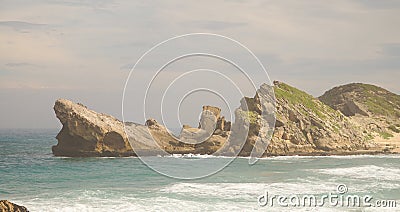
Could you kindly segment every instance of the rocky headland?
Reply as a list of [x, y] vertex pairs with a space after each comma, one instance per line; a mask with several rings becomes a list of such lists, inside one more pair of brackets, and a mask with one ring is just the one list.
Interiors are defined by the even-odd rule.
[[353, 83], [336, 87], [324, 93], [319, 99], [324, 103], [336, 110], [338, 110], [342, 113], [357, 127], [358, 131], [361, 131], [364, 137], [368, 141], [372, 141], [385, 151], [390, 152], [400, 152], [400, 96], [389, 91], [374, 85], [359, 83]]
[[[231, 123], [222, 116], [219, 108], [212, 106], [203, 106], [203, 110], [198, 127], [183, 126], [180, 135], [174, 136], [163, 126], [153, 119], [149, 119], [143, 124], [123, 122], [109, 115], [93, 111], [83, 105], [64, 99], [57, 100], [54, 106], [55, 113], [63, 126], [60, 132], [57, 136], [58, 144], [52, 148], [54, 155], [59, 156], [81, 157], [100, 156], [124, 156], [178, 154], [201, 154], [232, 155], [239, 150], [239, 156], [249, 156], [253, 149], [260, 148], [255, 144], [261, 139], [261, 143], [268, 143], [267, 150], [261, 149], [261, 156], [292, 155], [332, 155], [357, 154], [399, 153], [400, 113], [400, 96], [378, 87], [365, 84], [351, 84], [333, 88], [320, 97], [316, 98], [302, 91], [284, 83], [275, 81], [273, 87], [276, 99], [275, 105], [260, 101], [260, 95], [265, 95], [271, 87], [263, 84], [253, 97], [244, 97], [241, 101], [241, 106], [235, 110], [235, 122]], [[275, 126], [270, 124], [271, 114], [262, 114], [262, 108], [275, 108], [274, 115], [276, 119]], [[246, 140], [244, 144], [235, 144], [235, 140], [242, 132], [246, 132]]]

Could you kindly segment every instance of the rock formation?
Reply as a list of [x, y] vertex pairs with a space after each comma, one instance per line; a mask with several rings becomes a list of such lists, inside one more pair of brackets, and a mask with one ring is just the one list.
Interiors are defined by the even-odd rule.
[[335, 87], [323, 94], [319, 99], [326, 104], [337, 110], [340, 110], [344, 115], [349, 116], [361, 115], [364, 116], [381, 116], [390, 120], [398, 120], [400, 117], [400, 96], [377, 86], [360, 83], [353, 83], [336, 87]]
[[220, 118], [220, 108], [209, 106], [203, 106], [203, 110], [200, 118], [199, 127], [197, 128], [193, 128], [189, 126], [183, 127], [179, 137], [180, 141], [181, 141], [188, 144], [199, 144], [205, 141], [213, 135], [217, 125], [217, 122]]
[[[226, 138], [219, 135], [213, 135], [214, 130], [207, 126], [210, 122], [203, 117], [203, 126], [208, 129], [211, 133], [202, 136], [199, 142], [189, 143], [186, 139], [181, 140], [175, 137], [163, 126], [153, 119], [147, 120], [144, 125], [129, 122], [123, 123], [117, 119], [111, 116], [93, 111], [81, 104], [77, 104], [65, 99], [60, 99], [55, 102], [54, 110], [63, 127], [57, 136], [58, 144], [52, 147], [54, 156], [85, 157], [99, 156], [97, 157], [110, 156], [121, 157], [125, 156], [162, 155], [167, 153], [176, 154], [185, 154], [189, 153], [204, 154], [211, 154], [217, 150], [224, 142]], [[208, 114], [210, 120], [215, 118], [213, 114]], [[206, 130], [200, 128], [196, 128], [197, 131], [206, 132]]]
[[[319, 98], [320, 100], [334, 109], [341, 111], [345, 116], [355, 119], [359, 119], [354, 121], [369, 127], [366, 125], [376, 125], [383, 130], [392, 130], [389, 128], [395, 129], [396, 125], [400, 125], [400, 96], [377, 86], [359, 83], [354, 83], [336, 87], [326, 92]], [[364, 121], [359, 122], [362, 118]]]
[[193, 139], [194, 133], [195, 131], [198, 137], [197, 140], [200, 141], [195, 143], [200, 143], [201, 137], [205, 140], [213, 135], [220, 135], [224, 137], [228, 136], [231, 126], [231, 122], [225, 120], [225, 116], [221, 116], [221, 109], [217, 107], [213, 106], [203, 106], [203, 110], [201, 115], [199, 124], [198, 128], [194, 128], [187, 125], [183, 125], [182, 131], [180, 135], [180, 139], [184, 140], [186, 136], [187, 137], [191, 137]]
[[8, 201], [9, 200], [0, 200], [0, 212], [28, 212], [27, 208], [23, 206], [18, 205]]
[[242, 98], [240, 107], [235, 110], [235, 121], [230, 128], [231, 129], [230, 136], [228, 139], [228, 145], [220, 151], [221, 155], [233, 156], [237, 155], [246, 157], [250, 156], [255, 157], [261, 157], [264, 153], [268, 145], [274, 130], [276, 106], [275, 105], [273, 87], [263, 83], [256, 92], [254, 98], [246, 97]]
[[[353, 83], [336, 87], [324, 93], [319, 99], [334, 109], [341, 111], [353, 123], [358, 126], [359, 130], [363, 132], [365, 138], [369, 140], [390, 140], [400, 133], [400, 96], [377, 86], [360, 83]], [[388, 142], [387, 147], [388, 150], [397, 148]]]
[[[195, 128], [185, 125], [177, 138], [154, 119], [147, 120], [144, 125], [130, 122], [123, 123], [111, 116], [93, 111], [80, 104], [76, 104], [68, 100], [62, 99], [56, 101], [54, 108], [57, 117], [64, 126], [57, 136], [58, 144], [52, 148], [55, 156], [128, 156], [143, 155], [184, 154], [189, 153], [200, 154], [235, 155], [240, 152], [240, 156], [260, 155], [312, 155], [345, 154], [376, 153], [384, 151], [371, 140], [371, 132], [383, 133], [382, 126], [385, 130], [400, 131], [399, 119], [400, 113], [398, 96], [389, 92], [369, 87], [368, 91], [362, 90], [362, 94], [368, 93], [367, 97], [361, 97], [359, 89], [337, 88], [329, 91], [318, 99], [306, 93], [284, 83], [275, 81], [274, 86], [262, 85], [253, 98], [245, 97], [241, 100], [241, 106], [235, 110], [235, 120], [232, 124], [223, 117], [219, 108], [211, 106], [203, 106], [203, 111], [199, 123], [199, 127]], [[367, 99], [373, 94], [381, 98], [375, 100]], [[370, 104], [379, 108], [371, 108]], [[275, 94], [276, 102], [273, 94], [272, 90]], [[356, 118], [361, 116], [363, 119]]]
[[54, 110], [58, 119], [59, 119], [63, 126], [61, 130], [57, 136], [58, 144], [52, 148], [53, 154], [57, 156], [68, 156], [72, 157], [79, 156], [129, 156], [134, 154], [125, 134], [122, 122], [109, 115], [98, 113], [89, 109], [81, 104], [77, 104], [65, 99], [58, 99], [54, 106]]
[[267, 152], [268, 155], [282, 155], [301, 154], [305, 155], [326, 154], [344, 154], [369, 149], [375, 145], [366, 141], [363, 135], [353, 123], [339, 111], [334, 110], [317, 99], [306, 93], [284, 83], [275, 81], [274, 87], [277, 104], [277, 117], [275, 131]]

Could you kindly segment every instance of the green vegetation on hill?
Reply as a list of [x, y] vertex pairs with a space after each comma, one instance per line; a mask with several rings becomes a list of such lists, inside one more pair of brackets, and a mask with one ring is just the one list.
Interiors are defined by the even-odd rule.
[[248, 124], [255, 124], [257, 123], [258, 115], [256, 112], [252, 111], [240, 111], [240, 115], [246, 120], [250, 123]]
[[352, 120], [358, 122], [363, 129], [363, 131], [367, 140], [373, 139], [374, 135], [378, 134], [381, 137], [385, 139], [389, 139], [394, 136], [393, 133], [400, 133], [400, 96], [382, 88], [374, 85], [359, 83], [353, 83], [336, 87], [324, 93], [319, 99], [326, 104], [335, 109], [337, 109], [347, 116], [351, 117], [359, 115]]
[[374, 85], [365, 84], [357, 83], [363, 90], [362, 95], [363, 93], [362, 99], [366, 105], [369, 111], [377, 115], [390, 116], [400, 117], [400, 112], [399, 108], [400, 104], [400, 96], [390, 92], [384, 89]]
[[396, 133], [400, 133], [400, 129], [399, 129], [394, 125], [392, 125], [388, 127], [390, 130]]
[[392, 136], [393, 138], [393, 135], [387, 132], [379, 132], [379, 134], [382, 138], [387, 139], [391, 138]]
[[400, 96], [384, 89], [380, 87], [374, 85], [359, 83], [352, 83], [350, 84], [344, 85], [336, 87], [326, 92], [319, 99], [334, 108], [339, 107], [339, 109], [346, 109], [339, 106], [351, 101], [356, 102], [365, 107], [365, 109], [373, 115], [383, 116], [391, 118], [400, 118]]
[[[300, 90], [284, 83], [280, 82], [279, 84], [274, 86], [274, 90], [276, 98], [279, 99], [284, 99], [290, 103], [290, 104], [297, 105], [303, 105], [304, 107], [309, 109], [314, 113], [320, 118], [322, 119], [326, 119], [327, 118], [325, 114], [325, 112], [337, 113], [338, 112], [329, 107], [325, 105], [320, 103], [317, 99], [303, 91]], [[308, 111], [303, 111], [306, 116], [307, 112]]]

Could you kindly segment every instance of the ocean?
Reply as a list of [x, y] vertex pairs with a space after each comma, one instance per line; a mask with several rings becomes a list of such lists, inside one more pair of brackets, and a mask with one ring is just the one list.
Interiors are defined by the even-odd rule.
[[[400, 155], [379, 155], [303, 157], [298, 156], [265, 158], [250, 166], [247, 158], [238, 158], [223, 170], [211, 176], [194, 180], [180, 180], [164, 176], [150, 169], [137, 158], [77, 158], [53, 157], [50, 146], [57, 144], [55, 137], [59, 129], [9, 129], [0, 131], [0, 199], [6, 199], [26, 207], [31, 211], [228, 211], [296, 211], [400, 211]], [[315, 207], [292, 205], [286, 206], [288, 201], [276, 202], [278, 196], [291, 198], [295, 196], [300, 199], [306, 195], [322, 196], [330, 194], [337, 194], [359, 196], [372, 196], [371, 207], [352, 207], [329, 205]], [[269, 204], [274, 201], [262, 202], [272, 196], [277, 196], [273, 205]], [[208, 157], [207, 160], [214, 161], [223, 160], [217, 157]], [[157, 157], [157, 160], [165, 162], [169, 158]], [[338, 191], [340, 185], [347, 190]], [[395, 200], [395, 206], [389, 204]], [[296, 198], [289, 200], [296, 203]], [[195, 158], [204, 156], [190, 156]], [[200, 169], [205, 167], [193, 167]]]

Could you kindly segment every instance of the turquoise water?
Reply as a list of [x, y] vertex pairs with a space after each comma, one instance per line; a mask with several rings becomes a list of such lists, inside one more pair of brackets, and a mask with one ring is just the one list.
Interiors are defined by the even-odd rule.
[[[267, 192], [276, 195], [321, 195], [336, 191], [337, 184], [345, 184], [348, 188], [348, 194], [373, 196], [374, 200], [400, 200], [400, 155], [313, 157], [277, 157], [260, 160], [256, 165], [249, 166], [246, 158], [237, 159], [225, 169], [212, 176], [196, 180], [179, 180], [163, 176], [151, 170], [137, 158], [65, 158], [52, 156], [51, 146], [57, 143], [55, 136], [59, 129], [45, 129], [43, 130], [0, 130], [0, 199], [6, 199], [25, 206], [32, 211], [152, 211], [156, 210], [167, 211], [226, 211], [273, 210], [278, 211], [295, 209], [306, 211], [324, 210], [379, 211], [383, 208], [310, 208], [262, 207], [258, 205], [257, 198]], [[387, 211], [400, 211], [400, 201], [397, 201], [397, 207], [387, 209]], [[160, 157], [156, 160], [168, 161], [170, 159]], [[222, 158], [210, 158], [208, 160], [222, 160]]]

